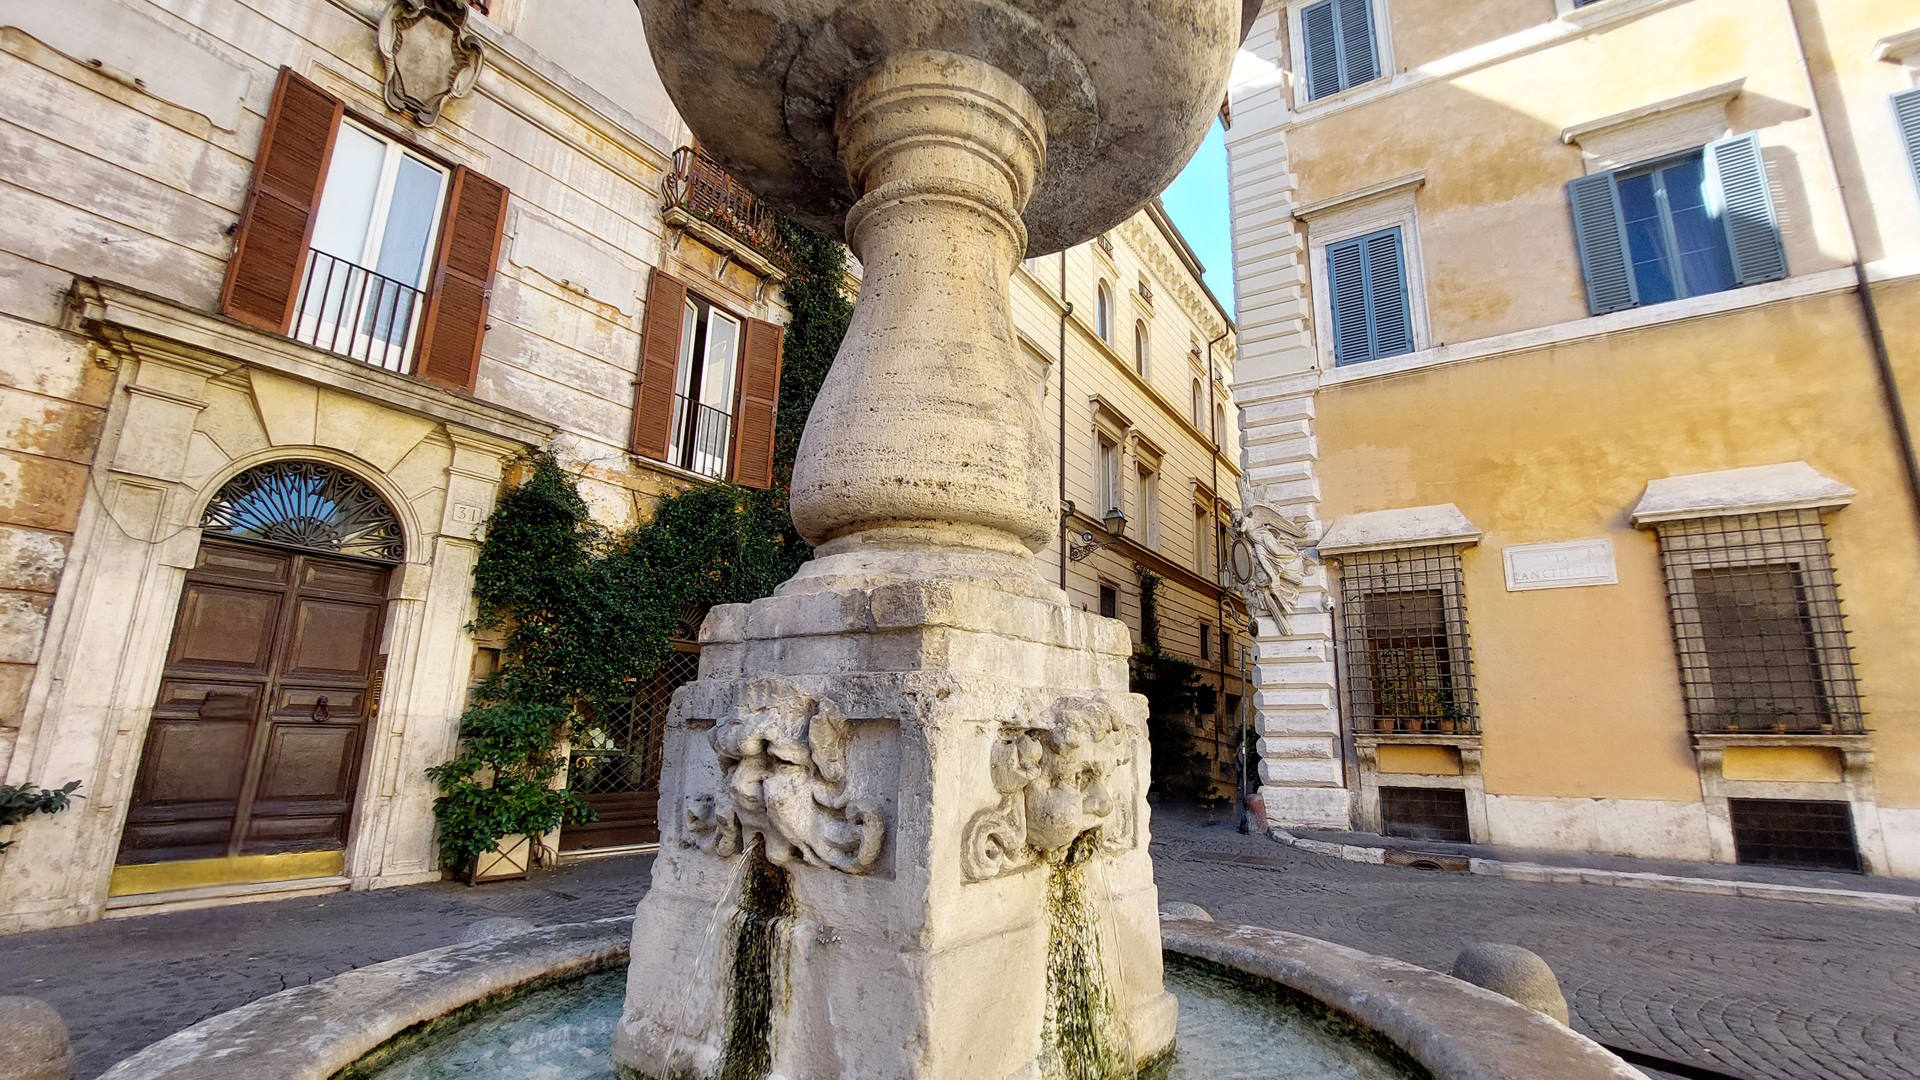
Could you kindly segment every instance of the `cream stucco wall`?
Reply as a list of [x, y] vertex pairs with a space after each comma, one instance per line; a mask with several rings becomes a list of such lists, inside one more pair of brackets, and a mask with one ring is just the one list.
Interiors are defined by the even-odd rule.
[[[1765, 790], [1853, 800], [1864, 854], [1874, 870], [1920, 874], [1910, 829], [1920, 757], [1909, 658], [1920, 645], [1920, 531], [1886, 388], [1876, 367], [1851, 266], [1857, 248], [1868, 267], [1897, 385], [1909, 408], [1920, 392], [1920, 198], [1892, 123], [1891, 94], [1916, 84], [1911, 61], [1875, 59], [1877, 42], [1920, 28], [1911, 4], [1809, 0], [1610, 0], [1576, 12], [1547, 1], [1457, 5], [1387, 0], [1392, 60], [1382, 80], [1315, 103], [1303, 101], [1290, 70], [1288, 15], [1299, 3], [1268, 3], [1236, 69], [1229, 147], [1242, 334], [1238, 379], [1250, 479], [1313, 522], [1371, 510], [1454, 502], [1485, 534], [1463, 559], [1483, 717], [1486, 828], [1494, 841], [1690, 857], [1732, 858], [1719, 764], [1706, 776], [1687, 732], [1655, 541], [1626, 518], [1650, 479], [1800, 459], [1858, 489], [1854, 504], [1829, 516], [1834, 555], [1870, 716], [1873, 793], [1829, 777]], [[1564, 188], [1582, 173], [1685, 147], [1683, 130], [1703, 141], [1720, 133], [1759, 132], [1791, 272], [1786, 282], [1594, 319], [1588, 316]], [[1427, 332], [1416, 355], [1331, 370], [1316, 329], [1313, 258], [1316, 215], [1357, 219], [1396, 198], [1410, 206]], [[1506, 544], [1604, 537], [1612, 542], [1620, 581], [1614, 586], [1509, 593], [1500, 560]], [[1319, 627], [1260, 647], [1279, 662], [1261, 671], [1263, 726], [1296, 731], [1331, 693]], [[1318, 775], [1268, 789], [1269, 802], [1325, 808]], [[1629, 122], [1592, 136], [1577, 128], [1623, 118]], [[1366, 200], [1368, 189], [1397, 183], [1396, 193]]]

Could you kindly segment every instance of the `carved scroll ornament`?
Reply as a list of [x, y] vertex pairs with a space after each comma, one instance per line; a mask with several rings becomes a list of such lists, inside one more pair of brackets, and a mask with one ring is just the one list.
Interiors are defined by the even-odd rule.
[[1287, 616], [1295, 610], [1297, 599], [1309, 570], [1306, 548], [1308, 533], [1295, 521], [1258, 497], [1244, 479], [1240, 485], [1242, 509], [1236, 514], [1232, 527], [1238, 541], [1245, 543], [1250, 560], [1251, 578], [1240, 580], [1240, 567], [1234, 567], [1233, 585], [1255, 612], [1275, 619], [1283, 633], [1287, 632]]
[[962, 869], [967, 880], [986, 880], [1042, 861], [1064, 859], [1080, 837], [1097, 828], [1102, 851], [1125, 850], [1133, 845], [1133, 797], [1128, 766], [1132, 761], [1131, 729], [1113, 704], [1096, 698], [1075, 697], [1056, 702], [1048, 726], [1004, 725], [992, 751], [990, 768], [999, 803], [976, 814], [967, 825], [962, 854]]
[[378, 26], [378, 47], [387, 67], [385, 98], [390, 109], [411, 114], [422, 127], [433, 127], [447, 101], [467, 95], [477, 82], [484, 60], [484, 47], [480, 38], [468, 25], [470, 10], [465, 0], [391, 0]]
[[719, 791], [692, 799], [686, 811], [687, 830], [696, 845], [724, 858], [736, 855], [753, 835], [762, 836], [767, 859], [783, 867], [798, 862], [855, 874], [866, 874], [876, 864], [885, 834], [885, 819], [878, 808], [851, 798], [847, 786], [848, 721], [833, 701], [808, 693], [785, 679], [761, 678], [742, 687], [734, 715], [715, 726], [709, 737], [721, 767]]

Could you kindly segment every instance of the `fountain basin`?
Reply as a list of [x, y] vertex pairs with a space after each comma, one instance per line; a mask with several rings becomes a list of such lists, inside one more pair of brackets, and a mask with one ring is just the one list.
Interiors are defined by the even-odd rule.
[[[1299, 935], [1208, 922], [1168, 920], [1161, 931], [1172, 983], [1183, 999], [1183, 1043], [1207, 1034], [1208, 1044], [1264, 1039], [1257, 1072], [1223, 1071], [1213, 1046], [1189, 1046], [1188, 1064], [1209, 1080], [1268, 1076], [1276, 1066], [1315, 1080], [1397, 1080], [1406, 1076], [1453, 1080], [1645, 1080], [1640, 1074], [1584, 1037], [1498, 995], [1422, 968]], [[414, 1080], [437, 1075], [411, 1051], [432, 1044], [456, 1054], [462, 1038], [499, 1034], [501, 1023], [532, 1022], [551, 1065], [574, 1067], [583, 1047], [599, 1052], [600, 1074], [589, 1061], [570, 1072], [553, 1071], [555, 1080], [613, 1075], [604, 1037], [595, 1034], [592, 993], [599, 989], [607, 1028], [617, 1016], [632, 919], [622, 918], [538, 929], [510, 937], [459, 944], [399, 958], [267, 997], [177, 1032], [114, 1066], [101, 1080], [327, 1080], [336, 1076]], [[579, 1015], [511, 1016], [516, 1007], [532, 1005], [541, 991]], [[501, 1077], [539, 1076], [502, 1060]], [[460, 1076], [487, 1076], [463, 1066]]]

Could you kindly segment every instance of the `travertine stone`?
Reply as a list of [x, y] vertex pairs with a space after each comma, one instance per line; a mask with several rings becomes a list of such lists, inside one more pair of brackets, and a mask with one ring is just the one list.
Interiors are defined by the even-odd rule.
[[1456, 958], [1451, 973], [1454, 977], [1500, 994], [1565, 1024], [1570, 1024], [1569, 1009], [1554, 972], [1538, 954], [1517, 945], [1480, 942], [1468, 945]]
[[[1005, 1080], [1040, 1077], [1047, 1066], [1049, 940], [1071, 913], [1050, 911], [1051, 875], [1073, 873], [1095, 907], [1114, 1030], [1096, 1059], [1128, 1071], [1171, 1047], [1176, 1005], [1162, 985], [1157, 898], [1148, 854], [1146, 701], [1128, 690], [1129, 637], [1124, 625], [1073, 609], [1031, 558], [1058, 532], [1058, 476], [1039, 399], [1010, 327], [1008, 277], [1021, 254], [1054, 250], [1114, 226], [1162, 188], [1191, 154], [1218, 104], [1244, 11], [1234, 0], [1038, 3], [1013, 0], [640, 0], [660, 73], [704, 145], [750, 186], [821, 228], [841, 226], [863, 266], [862, 296], [799, 445], [792, 486], [793, 519], [817, 556], [771, 598], [713, 612], [702, 632], [701, 677], [674, 695], [661, 791], [662, 850], [635, 923], [626, 1008], [615, 1035], [615, 1063], [636, 1076], [715, 1075], [741, 1034], [765, 1029], [772, 1074], [787, 1080]], [[786, 874], [787, 914], [772, 919], [740, 899], [748, 856], [757, 845]], [[754, 975], [775, 981], [767, 1019], [728, 1017], [729, 988]], [[731, 943], [771, 925], [766, 971], [728, 968]]]
[[0, 1080], [69, 1080], [72, 1076], [72, 1057], [67, 1025], [53, 1007], [38, 999], [20, 996], [0, 997]]

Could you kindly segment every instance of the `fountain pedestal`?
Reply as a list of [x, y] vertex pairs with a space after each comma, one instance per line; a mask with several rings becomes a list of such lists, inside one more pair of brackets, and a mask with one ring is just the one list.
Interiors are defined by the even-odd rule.
[[[802, 439], [791, 489], [794, 520], [816, 557], [770, 599], [715, 609], [703, 625], [700, 679], [675, 693], [665, 750], [661, 851], [635, 923], [627, 996], [613, 1054], [627, 1075], [849, 1080], [1106, 1080], [1162, 1057], [1172, 1046], [1176, 1005], [1162, 985], [1156, 894], [1148, 852], [1146, 700], [1128, 691], [1129, 630], [1074, 607], [1033, 560], [1058, 530], [1057, 473], [1040, 397], [1011, 331], [1007, 279], [1021, 254], [1076, 241], [1118, 222], [1165, 183], [1198, 145], [1239, 37], [1236, 0], [1048, 3], [1037, 16], [1012, 0], [641, 0], [658, 66], [704, 144], [750, 185], [817, 222], [840, 223], [863, 268], [861, 299]], [[1098, 16], [1136, 34], [1087, 34], [1078, 20]]]

